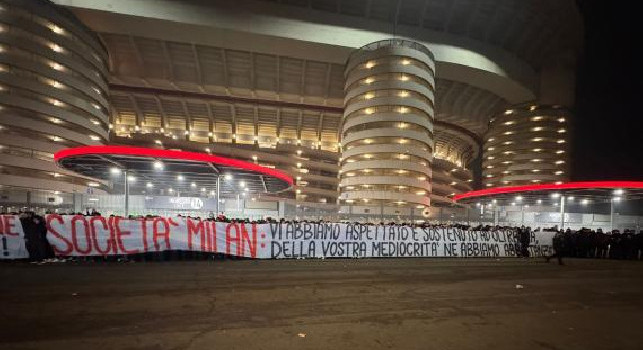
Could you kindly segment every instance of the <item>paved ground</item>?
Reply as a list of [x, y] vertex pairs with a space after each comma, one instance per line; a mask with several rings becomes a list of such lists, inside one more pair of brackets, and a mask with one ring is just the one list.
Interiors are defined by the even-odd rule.
[[0, 263], [0, 349], [392, 349], [642, 349], [643, 338], [643, 262], [574, 260], [562, 267], [539, 260], [371, 259], [366, 260], [215, 261], [136, 263], [66, 263], [41, 266], [11, 263]]

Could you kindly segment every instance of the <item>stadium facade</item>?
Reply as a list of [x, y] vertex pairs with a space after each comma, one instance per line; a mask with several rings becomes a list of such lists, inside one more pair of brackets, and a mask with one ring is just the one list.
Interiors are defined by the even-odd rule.
[[[180, 1], [0, 0], [0, 181], [3, 206], [54, 207], [77, 201], [81, 193], [108, 194], [114, 188], [110, 181], [98, 181], [59, 169], [53, 162], [53, 151], [81, 145], [116, 144], [213, 153], [283, 170], [297, 180], [294, 188], [277, 196], [253, 194], [256, 203], [285, 202], [304, 211], [365, 215], [435, 215], [439, 207], [453, 206], [452, 196], [477, 188], [568, 180], [570, 121], [573, 117], [575, 66], [581, 45], [582, 20], [573, 0], [483, 1], [425, 0]], [[148, 189], [142, 183], [132, 189], [133, 194], [162, 195], [163, 188]], [[196, 190], [181, 195], [201, 196]]]

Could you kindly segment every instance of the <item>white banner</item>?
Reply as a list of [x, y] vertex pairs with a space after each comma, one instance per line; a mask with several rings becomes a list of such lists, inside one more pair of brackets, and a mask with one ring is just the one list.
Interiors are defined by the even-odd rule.
[[[379, 257], [508, 257], [517, 255], [519, 238], [513, 230], [483, 231], [464, 230], [452, 227], [429, 227], [328, 223], [288, 223], [250, 224], [201, 221], [185, 217], [163, 218], [144, 218], [133, 220], [117, 217], [62, 216], [53, 214], [47, 216], [48, 240], [58, 256], [116, 255], [179, 250], [222, 253], [236, 256], [265, 259], [276, 258], [329, 258], [333, 257], [354, 258]], [[550, 255], [553, 233], [531, 233], [530, 251], [532, 256]]]
[[28, 258], [29, 256], [25, 246], [25, 240], [23, 228], [18, 215], [0, 215], [0, 259], [15, 259]]

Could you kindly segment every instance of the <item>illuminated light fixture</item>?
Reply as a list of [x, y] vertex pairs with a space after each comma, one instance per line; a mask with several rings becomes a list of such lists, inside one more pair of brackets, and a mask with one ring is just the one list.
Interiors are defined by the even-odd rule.
[[55, 33], [58, 34], [62, 34], [64, 33], [64, 29], [54, 24], [49, 24], [48, 27], [51, 30]]
[[529, 110], [532, 111], [533, 111], [538, 107], [534, 105], [533, 105], [531, 106], [530, 106]]
[[355, 201], [352, 199], [346, 199], [345, 202], [348, 203], [352, 203]]
[[371, 84], [374, 80], [373, 78], [367, 78], [363, 81], [367, 84]]
[[53, 43], [49, 45], [50, 49], [56, 52], [63, 52], [63, 48], [59, 45]]
[[161, 140], [155, 140], [155, 144], [162, 145], [162, 144]]
[[174, 189], [170, 188], [169, 187], [168, 192], [172, 193], [174, 191], [172, 190]]
[[62, 120], [58, 118], [52, 117], [48, 119], [51, 120], [49, 121], [55, 124], [59, 124], [62, 123]]
[[407, 173], [408, 171], [403, 169], [399, 169], [395, 171], [398, 173], [401, 174]]
[[449, 184], [452, 186], [453, 186], [457, 184], [457, 183], [458, 182], [454, 181]]
[[99, 141], [100, 139], [100, 137], [95, 135], [90, 135], [90, 139], [94, 141]]
[[256, 134], [254, 137], [253, 135], [253, 140], [256, 141], [258, 141], [258, 137]]
[[532, 162], [540, 162], [543, 160], [541, 159], [532, 159]]
[[243, 190], [245, 191], [243, 192], [249, 192], [249, 188], [247, 187], [246, 186]]
[[425, 207], [422, 205], [417, 205], [416, 208], [418, 209], [422, 209]]
[[252, 155], [253, 162], [254, 160], [256, 162], [258, 159], [257, 155]]
[[503, 161], [502, 164], [511, 164], [514, 162], [510, 161]]
[[543, 150], [539, 148], [535, 148], [534, 150], [533, 148], [533, 152], [540, 152]]
[[505, 125], [512, 125], [516, 122], [512, 121], [508, 121], [503, 124]]
[[567, 131], [564, 129], [560, 129], [556, 132], [559, 133], [564, 133]]
[[375, 95], [371, 93], [368, 93], [364, 95], [364, 98], [368, 100], [369, 99], [371, 99], [375, 97]]
[[97, 104], [92, 104], [92, 106], [96, 109], [101, 109], [101, 107]]
[[532, 172], [540, 172], [540, 170], [538, 169], [532, 169]]
[[301, 168], [302, 167], [302, 163], [301, 162], [297, 162], [296, 165], [297, 168]]
[[408, 59], [403, 59], [401, 62], [401, 64], [406, 65], [410, 64], [412, 62]]
[[185, 130], [187, 131], [184, 131], [184, 134], [187, 135], [185, 136], [190, 135], [190, 131], [189, 130]]
[[534, 127], [530, 130], [537, 132], [538, 131], [542, 131], [543, 129], [543, 127]]
[[245, 181], [244, 182], [243, 180], [239, 182], [239, 186], [242, 188], [244, 188], [246, 186]]
[[302, 150], [298, 150], [296, 151], [297, 155], [301, 155], [302, 154]]
[[488, 147], [488, 151], [493, 151], [496, 149], [494, 147], [490, 147], [489, 149]]
[[491, 174], [486, 175], [487, 178], [490, 178], [494, 176]]
[[583, 199], [581, 202], [582, 205], [587, 205], [589, 202], [589, 200], [587, 199]]
[[56, 135], [52, 136], [51, 137], [52, 141], [57, 141], [55, 142], [62, 141], [62, 138], [58, 136], [54, 136]]
[[100, 123], [100, 121], [93, 119], [92, 118], [91, 123], [95, 125], [99, 125]]
[[562, 144], [566, 142], [565, 140], [559, 139], [561, 140], [557, 140], [558, 145], [559, 144]]
[[614, 191], [614, 195], [620, 196], [624, 194], [624, 190], [622, 189], [617, 189], [615, 190]]
[[507, 131], [502, 134], [507, 135], [511, 135], [515, 133], [512, 131]]
[[564, 173], [563, 171], [557, 171], [553, 174], [558, 175], [560, 175]]
[[374, 67], [375, 65], [375, 63], [371, 61], [370, 61], [366, 63], [365, 66], [368, 69], [370, 69]]
[[497, 202], [496, 198], [495, 200], [494, 198], [492, 201], [493, 204], [496, 204]]
[[372, 169], [362, 169], [362, 172], [367, 173], [369, 173], [373, 171]]
[[481, 203], [477, 202], [479, 203], [476, 203], [476, 206], [479, 207], [481, 206]]
[[110, 173], [115, 175], [119, 175], [121, 172], [121, 170], [120, 169], [116, 167], [112, 167], [111, 169], [110, 167]]
[[128, 176], [127, 178], [128, 182], [130, 182], [134, 183], [136, 181], [136, 177], [132, 176]]
[[403, 91], [399, 92], [398, 96], [401, 97], [407, 97], [409, 96], [409, 92], [407, 91]]
[[537, 137], [535, 138], [533, 138], [532, 141], [537, 142], [539, 142], [543, 140], [543, 138]]
[[513, 110], [509, 110], [509, 109], [504, 112], [505, 115], [509, 115], [513, 113]]
[[512, 206], [516, 206], [516, 203], [514, 202], [511, 203]]
[[60, 64], [55, 62], [51, 62], [49, 65], [52, 69], [57, 70], [62, 70], [65, 68]]
[[621, 199], [622, 198], [618, 196], [614, 196], [616, 197], [613, 197], [613, 201], [615, 202], [619, 202]]
[[153, 186], [154, 185], [150, 182], [147, 182], [146, 187], [148, 188], [152, 188]]
[[196, 183], [192, 182], [191, 185], [192, 188], [196, 188], [197, 187]]
[[178, 175], [177, 178], [178, 181], [183, 181], [184, 180], [184, 176], [180, 175]]
[[302, 179], [301, 176], [297, 176], [296, 179], [298, 181], [300, 181]]
[[349, 159], [345, 161], [348, 163], [352, 163], [356, 161], [355, 159]]
[[558, 118], [557, 121], [563, 123], [561, 122], [565, 122], [565, 118]]
[[208, 132], [208, 136], [211, 137], [213, 136], [213, 132]]
[[350, 173], [346, 173], [347, 178], [348, 177], [352, 177], [355, 176], [355, 173], [349, 172]]
[[513, 151], [504, 151], [503, 154], [507, 155], [516, 153]]
[[542, 202], [541, 198], [540, 200], [539, 198], [537, 201], [537, 204], [541, 204]]
[[489, 142], [495, 141], [495, 138], [489, 138], [488, 141]]
[[554, 203], [554, 206], [557, 207], [558, 207], [559, 204], [558, 203]]
[[426, 179], [426, 177], [422, 176], [418, 177], [418, 180], [423, 181], [427, 180]]
[[400, 78], [401, 81], [408, 81], [409, 79], [409, 77], [405, 75], [402, 75]]
[[88, 183], [88, 186], [93, 187], [99, 187], [100, 185], [100, 184], [95, 182], [92, 182]]
[[490, 187], [494, 185], [491, 183], [486, 184], [487, 187]]
[[153, 165], [154, 169], [161, 170], [165, 167], [164, 166], [162, 162], [160, 161], [154, 161]]
[[516, 196], [515, 199], [516, 201], [520, 201], [524, 198], [521, 196]]
[[506, 141], [502, 143], [505, 145], [510, 145], [514, 143], [513, 141]]
[[561, 154], [566, 152], [563, 150], [559, 150], [555, 152], [557, 153], [555, 154]]
[[62, 102], [56, 99], [51, 99], [50, 102], [52, 104], [55, 106], [62, 106], [63, 104]]
[[569, 201], [573, 201], [575, 199], [573, 198], [575, 197], [571, 196], [567, 198]]
[[490, 165], [485, 168], [490, 169], [495, 168], [492, 166]]
[[501, 172], [504, 174], [508, 174], [511, 173], [507, 170]]
[[404, 114], [409, 112], [409, 108], [405, 107], [400, 107], [399, 109], [399, 113], [400, 113]]
[[63, 88], [64, 86], [63, 84], [57, 81], [53, 80], [49, 84], [55, 88]]
[[536, 117], [532, 117], [531, 120], [534, 121], [540, 121], [544, 118], [541, 116], [534, 116]]
[[364, 109], [365, 114], [368, 114], [369, 115], [374, 113], [374, 110], [371, 108], [368, 108]]
[[407, 139], [400, 139], [398, 142], [401, 144], [405, 144], [409, 142]]
[[564, 182], [560, 181], [555, 182], [556, 185], [560, 185]]
[[367, 159], [369, 159], [373, 158], [373, 155], [372, 154], [364, 154], [361, 156]]
[[205, 148], [205, 152], [207, 153], [211, 153], [211, 152], [210, 148]]
[[418, 191], [417, 190], [416, 195], [425, 195], [426, 193], [426, 191]]
[[559, 160], [554, 163], [556, 164], [562, 164], [566, 162], [562, 160], [561, 160]]
[[561, 196], [560, 193], [552, 193], [550, 196], [553, 198], [559, 198]]
[[491, 160], [495, 159], [495, 157], [491, 156], [490, 156], [486, 159]]
[[205, 186], [204, 188], [203, 186], [201, 189], [201, 192], [205, 192], [206, 190]]
[[230, 180], [232, 179], [232, 175], [228, 174], [227, 173], [224, 177], [225, 180]]
[[237, 135], [235, 134], [233, 134], [232, 137], [232, 139], [236, 139]]

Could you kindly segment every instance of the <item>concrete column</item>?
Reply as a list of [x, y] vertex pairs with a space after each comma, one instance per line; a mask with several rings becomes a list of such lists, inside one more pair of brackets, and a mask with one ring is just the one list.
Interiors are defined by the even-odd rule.
[[220, 211], [220, 176], [217, 175], [216, 180], [216, 216], [218, 216]]
[[565, 196], [561, 196], [560, 199], [560, 212], [561, 216], [560, 221], [560, 229], [564, 229], [564, 225], [565, 207]]
[[129, 216], [129, 187], [128, 170], [124, 171], [124, 183], [125, 209], [125, 217]]

